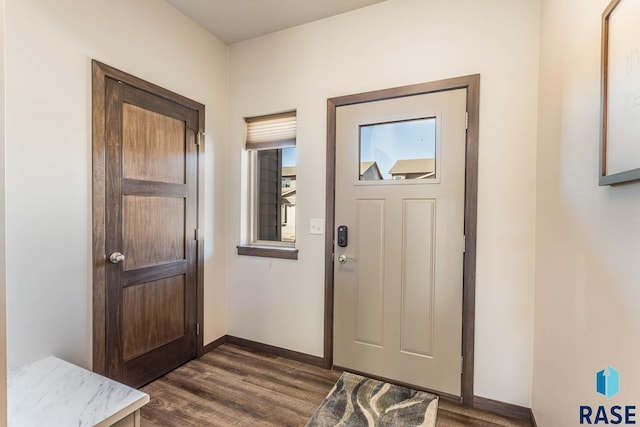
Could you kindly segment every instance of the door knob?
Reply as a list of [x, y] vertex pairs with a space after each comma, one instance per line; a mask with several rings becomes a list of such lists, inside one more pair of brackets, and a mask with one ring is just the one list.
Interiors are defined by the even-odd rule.
[[347, 261], [352, 260], [350, 261], [355, 261], [355, 259], [354, 258], [350, 258], [345, 255], [346, 254], [340, 254], [338, 258], [338, 262], [342, 264], [346, 264]]
[[115, 252], [111, 254], [109, 258], [109, 261], [114, 264], [117, 264], [125, 260], [125, 256], [119, 252]]

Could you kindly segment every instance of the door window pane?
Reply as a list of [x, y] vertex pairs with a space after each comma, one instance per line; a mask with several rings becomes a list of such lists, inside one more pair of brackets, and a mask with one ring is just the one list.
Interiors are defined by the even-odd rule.
[[436, 118], [412, 119], [411, 120], [360, 126], [360, 163], [359, 180], [363, 181], [378, 180], [401, 180], [436, 179]]

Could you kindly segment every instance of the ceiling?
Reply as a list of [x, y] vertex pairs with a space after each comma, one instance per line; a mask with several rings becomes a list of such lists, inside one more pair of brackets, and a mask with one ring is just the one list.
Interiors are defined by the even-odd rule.
[[385, 0], [166, 0], [171, 4], [211, 33], [229, 45], [241, 41], [324, 18], [378, 3]]

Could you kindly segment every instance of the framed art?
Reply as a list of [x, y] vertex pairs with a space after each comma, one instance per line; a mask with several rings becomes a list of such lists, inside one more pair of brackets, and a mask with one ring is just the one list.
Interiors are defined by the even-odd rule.
[[602, 54], [600, 168], [599, 185], [611, 185], [640, 180], [640, 24], [640, 2], [636, 0], [613, 0], [602, 14]]

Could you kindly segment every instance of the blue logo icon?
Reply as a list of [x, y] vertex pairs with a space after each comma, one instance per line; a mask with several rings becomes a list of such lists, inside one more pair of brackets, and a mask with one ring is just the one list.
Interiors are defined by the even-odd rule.
[[610, 398], [614, 396], [619, 393], [619, 372], [610, 366], [608, 366], [606, 370], [601, 370], [596, 373], [596, 390], [598, 393]]

